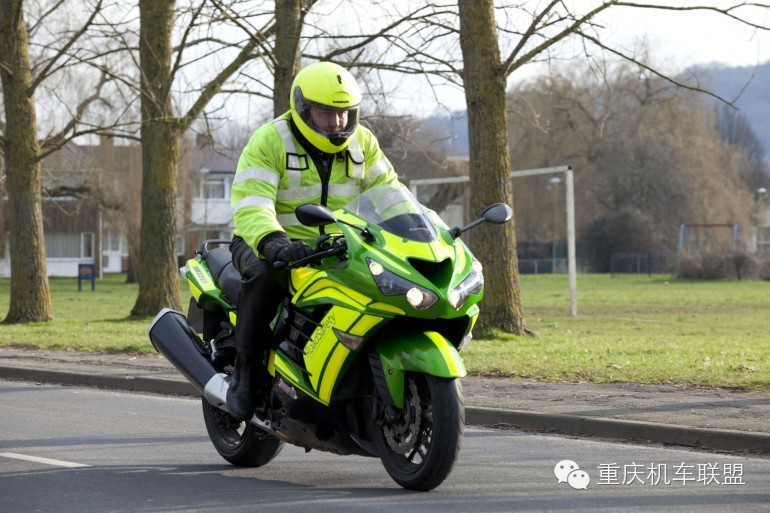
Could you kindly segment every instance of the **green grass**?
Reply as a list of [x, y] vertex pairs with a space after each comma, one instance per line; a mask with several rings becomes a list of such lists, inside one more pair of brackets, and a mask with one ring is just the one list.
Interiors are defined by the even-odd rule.
[[[125, 275], [108, 275], [103, 279], [97, 280], [94, 292], [90, 290], [90, 283], [84, 283], [82, 292], [78, 292], [77, 278], [50, 278], [50, 284], [53, 308], [55, 318], [53, 322], [14, 325], [0, 324], [0, 346], [17, 346], [56, 350], [124, 352], [142, 354], [156, 354], [147, 335], [147, 329], [153, 317], [130, 317], [129, 313], [137, 299], [138, 285], [125, 283]], [[10, 280], [4, 278], [0, 283], [0, 315], [5, 316], [8, 312], [10, 297]]]
[[529, 379], [559, 381], [668, 383], [770, 390], [770, 282], [752, 281], [682, 281], [660, 276], [649, 277], [593, 275], [578, 276], [578, 317], [569, 316], [569, 297], [566, 276], [522, 276], [522, 290], [528, 326], [538, 334], [536, 338], [504, 336], [488, 340], [476, 340], [463, 354], [468, 368], [473, 372], [497, 374]]
[[[537, 337], [517, 337], [502, 335], [484, 340], [476, 339], [463, 354], [469, 371], [474, 374], [510, 376], [523, 379], [561, 381], [665, 383], [770, 390], [770, 281], [680, 281], [667, 277], [584, 275], [578, 277], [578, 317], [570, 317], [567, 279], [563, 275], [522, 276], [522, 290], [528, 326], [537, 333]], [[76, 279], [51, 279], [52, 300], [56, 318], [54, 322], [29, 325], [0, 325], [0, 346], [23, 346], [72, 351], [104, 351], [156, 354], [147, 337], [147, 327], [152, 318], [130, 318], [128, 314], [136, 299], [137, 286], [125, 284], [123, 276], [109, 276], [98, 281], [94, 293], [88, 289], [78, 292]], [[0, 280], [0, 314], [6, 315], [9, 299], [9, 280]]]

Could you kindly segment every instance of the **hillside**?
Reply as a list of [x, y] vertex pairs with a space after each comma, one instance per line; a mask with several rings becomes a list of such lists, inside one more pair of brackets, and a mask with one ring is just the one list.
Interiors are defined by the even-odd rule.
[[720, 96], [728, 100], [735, 100], [735, 104], [746, 117], [764, 148], [766, 156], [770, 154], [770, 61], [756, 67], [725, 67], [719, 66], [694, 68], [694, 71], [703, 83]]
[[[718, 95], [730, 101], [735, 100], [735, 105], [746, 117], [765, 150], [766, 160], [770, 161], [770, 61], [757, 67], [741, 67], [703, 66], [691, 69], [692, 73], [697, 76], [702, 85], [712, 90]], [[451, 117], [445, 114], [427, 117], [423, 121], [423, 127], [433, 133], [444, 134], [448, 139], [437, 145], [437, 151], [455, 155], [468, 155], [467, 134], [467, 122], [464, 112], [455, 112]]]

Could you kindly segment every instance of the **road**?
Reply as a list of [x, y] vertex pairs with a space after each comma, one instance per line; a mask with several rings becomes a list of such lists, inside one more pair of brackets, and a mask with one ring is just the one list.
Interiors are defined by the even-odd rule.
[[[0, 381], [0, 513], [49, 512], [219, 512], [224, 511], [337, 512], [418, 511], [427, 513], [536, 511], [713, 512], [770, 511], [770, 459], [545, 435], [472, 427], [468, 428], [459, 461], [444, 485], [429, 493], [408, 492], [395, 485], [377, 459], [348, 456], [342, 457], [287, 446], [273, 462], [260, 469], [236, 469], [220, 458], [207, 439], [198, 401], [188, 398]], [[579, 465], [580, 471], [558, 470], [565, 482], [559, 483], [554, 469], [561, 460], [571, 460]]]

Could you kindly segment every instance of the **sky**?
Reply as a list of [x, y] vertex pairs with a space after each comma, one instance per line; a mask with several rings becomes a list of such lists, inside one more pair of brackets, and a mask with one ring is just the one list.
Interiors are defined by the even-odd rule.
[[[628, 44], [645, 37], [658, 58], [670, 60], [673, 65], [683, 68], [695, 64], [720, 63], [732, 66], [750, 66], [770, 61], [770, 30], [759, 31], [715, 12], [692, 12], [682, 13], [668, 12], [664, 15], [659, 11], [624, 8], [608, 9], [604, 18], [618, 40]], [[770, 9], [757, 9], [746, 12], [749, 19], [753, 22], [770, 28]], [[739, 3], [729, 0], [711, 3], [724, 6]], [[687, 5], [697, 2], [682, 2]]]
[[[603, 28], [602, 39], [609, 37], [614, 46], [620, 46], [631, 53], [645, 41], [655, 67], [674, 74], [694, 65], [721, 64], [728, 66], [752, 66], [770, 61], [770, 30], [758, 31], [718, 13], [697, 11], [679, 12], [613, 6], [605, 11], [596, 20]], [[465, 109], [464, 92], [458, 86], [448, 85], [429, 86], [422, 78], [399, 76], [392, 81], [402, 86], [390, 91], [386, 101], [391, 112], [421, 116]], [[644, 0], [670, 5], [687, 6], [708, 4], [722, 8], [741, 2], [734, 0]], [[509, 77], [509, 85], [548, 72], [544, 65], [525, 65]], [[738, 13], [757, 24], [770, 27], [770, 9], [753, 8]], [[230, 119], [241, 117], [254, 121], [254, 112], [264, 112], [265, 108], [261, 106], [255, 109], [239, 107], [232, 112]], [[573, 4], [585, 12], [601, 0], [564, 0], [568, 4]], [[351, 31], [355, 31], [357, 26], [367, 22], [360, 16], [351, 16]], [[582, 47], [577, 46], [571, 52], [575, 59], [585, 62]], [[415, 0], [391, 0], [404, 7]], [[533, 6], [541, 0], [527, 0]], [[569, 64], [570, 49], [565, 54]], [[322, 21], [329, 16], [321, 16]]]
[[[656, 67], [671, 73], [677, 73], [695, 65], [754, 66], [770, 61], [770, 30], [757, 30], [719, 13], [697, 11], [679, 12], [632, 8], [614, 7], [604, 12], [596, 21], [605, 28], [614, 44], [626, 49], [631, 53], [645, 41]], [[456, 87], [438, 87], [440, 97], [448, 107], [464, 109], [464, 93]], [[770, 27], [770, 9], [751, 8], [740, 12], [742, 16], [759, 25]], [[508, 79], [510, 84], [547, 72], [545, 66], [524, 66]], [[687, 6], [708, 4], [722, 8], [740, 3], [732, 0], [665, 1], [658, 2]], [[421, 95], [429, 99], [434, 93], [423, 86], [418, 88]], [[415, 110], [405, 98], [397, 103], [405, 105], [404, 110], [414, 112]], [[432, 110], [419, 105], [415, 111], [424, 112]], [[573, 52], [582, 60], [582, 48]], [[416, 98], [415, 90], [411, 90], [408, 98]], [[573, 0], [579, 2], [586, 0]]]

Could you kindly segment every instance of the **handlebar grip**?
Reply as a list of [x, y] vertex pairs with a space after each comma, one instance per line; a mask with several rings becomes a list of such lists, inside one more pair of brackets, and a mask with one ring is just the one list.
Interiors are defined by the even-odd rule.
[[283, 270], [288, 267], [288, 263], [283, 261], [276, 261], [273, 263], [273, 267], [276, 271], [280, 271]]

